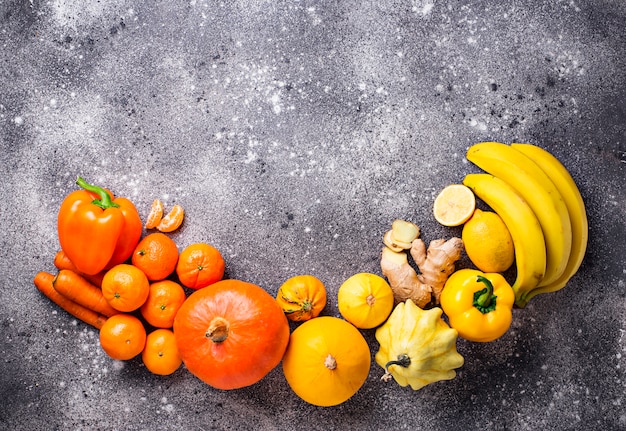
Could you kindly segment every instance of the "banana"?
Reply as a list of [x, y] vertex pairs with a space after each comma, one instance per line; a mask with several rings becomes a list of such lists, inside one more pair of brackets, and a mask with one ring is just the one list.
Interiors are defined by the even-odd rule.
[[584, 202], [578, 188], [570, 174], [557, 158], [547, 151], [532, 144], [521, 144], [515, 143], [510, 146], [523, 153], [532, 159], [550, 178], [558, 189], [565, 202], [570, 216], [572, 233], [572, 246], [567, 265], [562, 275], [550, 283], [543, 285], [532, 291], [524, 298], [524, 305], [533, 297], [538, 294], [556, 291], [564, 287], [572, 276], [577, 272], [581, 265], [586, 252], [588, 237], [588, 221]]
[[516, 302], [521, 301], [526, 294], [536, 288], [539, 282], [543, 278], [546, 267], [546, 249], [544, 235], [537, 217], [527, 203], [513, 188], [503, 181], [489, 174], [469, 174], [464, 177], [463, 184], [472, 189], [475, 195], [488, 205], [502, 218], [510, 233], [514, 244], [517, 273], [515, 282], [512, 286], [516, 296]]
[[488, 173], [494, 175], [507, 183], [512, 187], [523, 197], [535, 214], [541, 226], [544, 235], [547, 255], [546, 270], [540, 285], [549, 285], [560, 277], [564, 272], [569, 259], [572, 242], [571, 223], [566, 205], [557, 188], [544, 171], [530, 158], [506, 144], [494, 142], [482, 142], [469, 147], [466, 157], [470, 161]]

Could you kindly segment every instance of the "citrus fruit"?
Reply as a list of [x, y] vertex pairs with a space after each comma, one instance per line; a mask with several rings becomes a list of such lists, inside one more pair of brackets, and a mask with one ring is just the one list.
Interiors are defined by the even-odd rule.
[[392, 289], [385, 279], [375, 274], [369, 273], [358, 273], [348, 278], [340, 287], [338, 291], [338, 307], [341, 314], [346, 320], [358, 328], [365, 329], [373, 328], [381, 324], [385, 321], [392, 311], [394, 303], [394, 298]]
[[130, 312], [136, 310], [141, 307], [148, 297], [149, 291], [149, 282], [145, 274], [138, 268], [129, 264], [118, 264], [109, 270], [105, 275], [102, 282], [102, 293], [108, 303], [117, 310], [124, 312]]
[[157, 227], [161, 221], [163, 216], [164, 208], [162, 203], [159, 199], [155, 199], [152, 204], [151, 209], [147, 217], [145, 225], [146, 229], [152, 229]]
[[147, 369], [154, 374], [161, 375], [168, 375], [174, 373], [180, 366], [182, 362], [176, 342], [175, 336], [172, 330], [160, 328], [147, 335], [145, 346], [142, 352], [142, 360]]
[[225, 264], [223, 257], [215, 247], [205, 243], [195, 243], [186, 247], [180, 254], [176, 268], [176, 272], [181, 283], [185, 286], [194, 289], [205, 287], [222, 279], [224, 274]]
[[121, 313], [108, 318], [100, 330], [100, 343], [103, 350], [112, 358], [118, 360], [128, 360], [140, 354], [144, 348], [146, 340], [146, 332], [142, 323], [137, 317], [125, 313]]
[[181, 285], [171, 280], [163, 280], [155, 282], [150, 285], [149, 293], [147, 299], [140, 309], [141, 314], [148, 323], [153, 326], [159, 328], [172, 328], [174, 319], [178, 310], [186, 298], [185, 292]]
[[475, 196], [471, 189], [461, 184], [452, 184], [445, 187], [438, 195], [435, 199], [433, 206], [433, 211], [436, 221], [445, 226], [459, 226], [469, 220], [473, 213], [476, 206], [476, 201]]
[[476, 209], [472, 217], [465, 224], [462, 231], [462, 238], [468, 257], [477, 268], [484, 272], [502, 272], [507, 270], [512, 264], [514, 260], [514, 246], [512, 238], [508, 229], [499, 215], [493, 212]]
[[183, 208], [179, 205], [175, 205], [172, 209], [166, 216], [162, 218], [158, 225], [156, 227], [158, 231], [165, 232], [171, 232], [179, 228], [183, 221], [184, 216], [184, 212]]
[[132, 264], [143, 271], [150, 281], [155, 281], [164, 279], [174, 272], [178, 259], [178, 248], [174, 241], [168, 236], [159, 232], [146, 235], [137, 245], [132, 255]]

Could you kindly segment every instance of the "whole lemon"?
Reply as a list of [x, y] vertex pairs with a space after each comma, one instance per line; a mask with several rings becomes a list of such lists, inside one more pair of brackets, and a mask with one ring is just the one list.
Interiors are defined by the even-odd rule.
[[514, 258], [514, 246], [512, 238], [507, 227], [499, 215], [493, 212], [476, 209], [471, 217], [464, 225], [462, 232], [462, 238], [467, 255], [475, 266], [483, 272], [504, 272], [513, 264]]

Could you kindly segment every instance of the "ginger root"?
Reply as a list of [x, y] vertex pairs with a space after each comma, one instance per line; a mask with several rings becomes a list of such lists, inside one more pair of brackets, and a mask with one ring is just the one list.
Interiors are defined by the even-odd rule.
[[394, 301], [398, 303], [411, 299], [418, 307], [423, 308], [430, 303], [432, 296], [432, 288], [428, 285], [420, 281], [416, 272], [409, 263], [407, 253], [403, 252], [395, 252], [391, 249], [385, 246], [382, 251], [381, 265], [382, 273], [387, 279], [391, 287], [394, 294]]
[[416, 264], [420, 272], [418, 279], [424, 284], [430, 286], [435, 303], [438, 304], [444, 286], [448, 278], [455, 271], [455, 263], [460, 259], [463, 248], [462, 238], [454, 237], [447, 240], [441, 239], [431, 241], [427, 250], [424, 242], [420, 238], [413, 241], [410, 253]]
[[[422, 309], [432, 302], [438, 305], [441, 292], [449, 275], [455, 270], [455, 263], [460, 259], [463, 248], [462, 239], [455, 237], [447, 240], [441, 239], [431, 241], [427, 250], [424, 241], [419, 238], [419, 228], [410, 229], [414, 237], [410, 238], [403, 236], [402, 241], [403, 245], [410, 244], [409, 252], [420, 272], [419, 275], [408, 261], [408, 256], [405, 251], [406, 247], [390, 247], [389, 238], [393, 238], [394, 226], [403, 226], [406, 232], [407, 222], [400, 223], [397, 219], [392, 226], [392, 230], [386, 233], [384, 240], [385, 246], [382, 251], [381, 260], [381, 269], [383, 274], [387, 279], [394, 293], [395, 302], [399, 303], [410, 299]], [[398, 242], [394, 241], [394, 245]]]

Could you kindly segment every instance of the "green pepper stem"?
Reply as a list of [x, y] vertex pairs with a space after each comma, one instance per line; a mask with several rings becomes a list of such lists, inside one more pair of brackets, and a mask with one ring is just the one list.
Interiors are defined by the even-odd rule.
[[397, 357], [397, 360], [393, 360], [386, 363], [385, 365], [385, 369], [388, 373], [388, 370], [389, 366], [394, 365], [399, 365], [406, 368], [410, 365], [411, 361], [410, 357], [406, 354], [402, 354]]
[[87, 183], [83, 178], [79, 176], [76, 181], [76, 184], [82, 188], [90, 192], [97, 194], [101, 199], [94, 199], [91, 203], [103, 209], [113, 208], [117, 208], [120, 206], [112, 200], [108, 192], [104, 189], [100, 187]]
[[388, 381], [392, 378], [392, 374], [390, 373], [389, 368], [392, 365], [399, 365], [405, 368], [411, 364], [411, 360], [408, 354], [399, 354], [396, 360], [390, 361], [385, 364], [385, 374], [380, 379], [384, 381]]
[[481, 313], [485, 314], [495, 310], [496, 304], [496, 300], [497, 296], [494, 295], [494, 289], [493, 285], [489, 279], [481, 275], [478, 275], [476, 281], [484, 283], [487, 286], [481, 290], [474, 293], [474, 297], [473, 306], [477, 308]]

